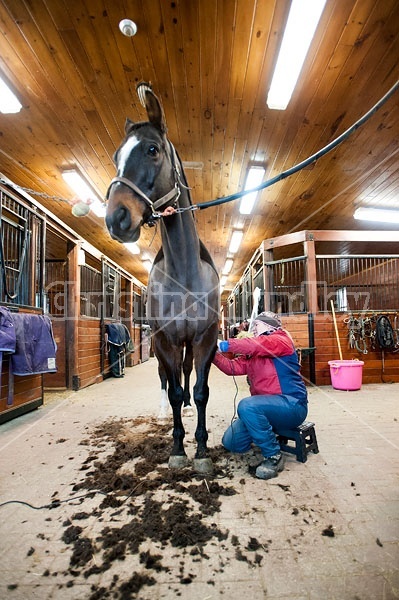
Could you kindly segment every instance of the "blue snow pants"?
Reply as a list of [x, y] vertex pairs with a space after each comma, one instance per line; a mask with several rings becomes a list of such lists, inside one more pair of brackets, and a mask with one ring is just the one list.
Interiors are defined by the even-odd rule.
[[258, 446], [265, 458], [276, 455], [281, 450], [273, 429], [292, 429], [303, 423], [307, 415], [307, 404], [302, 402], [291, 396], [285, 395], [255, 395], [242, 399], [239, 403], [237, 408], [238, 418], [228, 427], [223, 436], [222, 443], [227, 450], [238, 453], [243, 453], [249, 450], [252, 444]]

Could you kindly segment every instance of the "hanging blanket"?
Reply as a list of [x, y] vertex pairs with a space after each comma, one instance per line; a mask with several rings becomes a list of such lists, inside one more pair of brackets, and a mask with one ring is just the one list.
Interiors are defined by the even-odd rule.
[[6, 352], [11, 353], [15, 352], [16, 342], [16, 338], [14, 324], [11, 313], [7, 308], [0, 306], [0, 352]]
[[48, 373], [57, 371], [55, 359], [57, 348], [52, 331], [51, 320], [47, 315], [43, 315], [24, 313], [13, 313], [12, 316], [14, 323], [16, 338], [16, 346], [15, 353], [11, 355], [12, 370], [14, 375], [24, 375]]
[[126, 326], [121, 323], [111, 323], [106, 325], [107, 338], [108, 344], [108, 354], [110, 365], [110, 371], [114, 377], [123, 377], [125, 372], [125, 357], [126, 353], [132, 352], [133, 348], [130, 334]]
[[[3, 353], [7, 353], [7, 354], [15, 352], [16, 344], [16, 338], [14, 325], [10, 311], [6, 308], [0, 306], [0, 393], [1, 391], [2, 368], [3, 360]], [[11, 391], [9, 387], [7, 398], [7, 405], [12, 404], [13, 386], [11, 386]]]
[[14, 375], [23, 376], [53, 372], [57, 371], [55, 359], [57, 348], [53, 335], [51, 321], [48, 316], [35, 314], [12, 312], [7, 308], [0, 306], [0, 390], [1, 386], [2, 358], [4, 352], [10, 355], [7, 406], [11, 405], [13, 401], [14, 387]]

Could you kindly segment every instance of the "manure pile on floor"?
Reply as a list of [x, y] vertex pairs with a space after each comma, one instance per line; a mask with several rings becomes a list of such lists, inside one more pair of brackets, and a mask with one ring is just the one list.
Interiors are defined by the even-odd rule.
[[[71, 549], [69, 569], [63, 574], [69, 578], [65, 586], [70, 587], [83, 581], [90, 583], [90, 576], [109, 572], [108, 585], [92, 584], [89, 600], [112, 598], [123, 600], [139, 597], [139, 591], [160, 581], [173, 581], [179, 584], [190, 584], [196, 577], [195, 563], [211, 559], [207, 553], [214, 546], [232, 550], [221, 559], [209, 569], [208, 584], [214, 585], [213, 577], [232, 560], [244, 561], [254, 566], [260, 565], [269, 542], [259, 543], [256, 538], [244, 539], [242, 546], [239, 538], [228, 530], [221, 530], [211, 517], [221, 510], [221, 497], [234, 495], [239, 492], [229, 484], [234, 476], [222, 446], [209, 450], [216, 471], [212, 477], [197, 476], [191, 468], [176, 471], [168, 469], [167, 464], [172, 441], [170, 425], [161, 425], [152, 418], [136, 418], [106, 422], [94, 430], [89, 439], [80, 443], [90, 446], [90, 452], [81, 469], [84, 478], [73, 486], [74, 493], [83, 494], [93, 492], [93, 499], [98, 499], [98, 506], [90, 512], [80, 510], [63, 523], [64, 529], [62, 539]], [[168, 587], [180, 596], [180, 591], [171, 582]], [[92, 519], [91, 526], [84, 526]], [[120, 576], [121, 571], [130, 575]], [[81, 498], [82, 506], [87, 499]]]

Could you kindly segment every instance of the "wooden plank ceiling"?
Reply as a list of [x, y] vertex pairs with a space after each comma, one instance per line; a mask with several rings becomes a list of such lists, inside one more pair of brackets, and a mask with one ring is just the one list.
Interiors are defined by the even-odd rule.
[[[77, 166], [103, 196], [114, 173], [112, 154], [122, 139], [125, 117], [143, 121], [145, 114], [134, 89], [140, 80], [150, 81], [164, 106], [170, 138], [184, 161], [201, 163], [202, 167], [185, 169], [195, 204], [241, 190], [250, 161], [265, 162], [267, 179], [310, 156], [348, 128], [383, 96], [399, 77], [399, 2], [395, 0], [328, 0], [292, 100], [285, 111], [270, 110], [265, 103], [290, 3], [284, 0], [0, 0], [0, 73], [11, 85], [24, 106], [17, 115], [0, 115], [0, 172], [19, 185], [71, 201], [72, 195], [61, 177], [61, 169]], [[399, 91], [361, 128], [335, 150], [310, 167], [260, 193], [252, 216], [240, 217], [238, 201], [195, 213], [201, 237], [207, 244], [220, 271], [224, 264], [233, 227], [244, 226], [245, 235], [226, 288], [232, 288], [261, 240], [304, 229], [390, 229], [391, 225], [363, 224], [353, 219], [354, 208], [363, 205], [399, 208]], [[148, 278], [141, 259], [154, 256], [159, 246], [159, 231], [144, 230], [139, 241], [141, 256], [133, 256], [110, 238], [101, 219], [94, 216], [74, 218], [69, 201], [37, 198], [40, 202], [86, 239], [145, 283]], [[125, 17], [134, 20], [139, 28], [135, 37], [129, 38], [119, 33], [118, 22]]]

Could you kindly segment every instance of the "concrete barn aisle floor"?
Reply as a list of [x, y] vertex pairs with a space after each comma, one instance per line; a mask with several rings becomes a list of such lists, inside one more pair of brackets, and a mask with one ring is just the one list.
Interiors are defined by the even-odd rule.
[[[236, 493], [217, 495], [218, 509], [202, 515], [201, 521], [215, 533], [206, 542], [179, 547], [168, 540], [144, 539], [134, 552], [128, 546], [122, 557], [116, 554], [105, 569], [104, 560], [115, 548], [105, 548], [106, 531], [118, 527], [120, 537], [133, 518], [139, 529], [152, 500], [158, 498], [157, 519], [172, 502], [170, 488], [160, 485], [140, 496], [135, 488], [121, 507], [98, 508], [106, 496], [73, 489], [95, 457], [101, 461], [112, 453], [112, 440], [98, 438], [98, 448], [93, 450], [91, 433], [103, 423], [136, 423], [140, 415], [144, 423], [157, 415], [160, 395], [155, 358], [127, 370], [124, 379], [112, 378], [79, 392], [46, 393], [44, 407], [0, 426], [0, 503], [17, 499], [37, 507], [53, 504], [53, 508], [34, 509], [26, 504], [9, 503], [0, 507], [0, 598], [17, 600], [34, 599], [91, 600], [106, 598], [152, 600], [276, 599], [303, 600], [389, 600], [399, 597], [399, 489], [398, 482], [399, 460], [398, 384], [364, 385], [359, 392], [336, 391], [329, 387], [309, 389], [309, 419], [315, 422], [320, 454], [311, 453], [304, 465], [287, 454], [285, 470], [276, 478], [267, 482], [254, 479], [247, 469], [256, 456], [253, 452], [242, 456], [219, 453], [219, 462], [228, 476], [217, 478], [218, 492], [224, 487]], [[222, 433], [234, 415], [235, 383], [212, 367], [208, 411], [209, 447], [219, 447]], [[179, 493], [180, 500], [190, 508], [193, 521], [202, 506], [184, 490], [203, 485], [212, 493], [213, 479], [188, 478]], [[196, 417], [184, 416], [187, 455], [193, 458]], [[85, 564], [73, 559], [76, 539], [89, 551]], [[248, 393], [245, 378], [237, 378], [239, 399]], [[153, 475], [147, 472], [144, 477], [147, 484]], [[120, 538], [117, 548], [126, 548]]]

